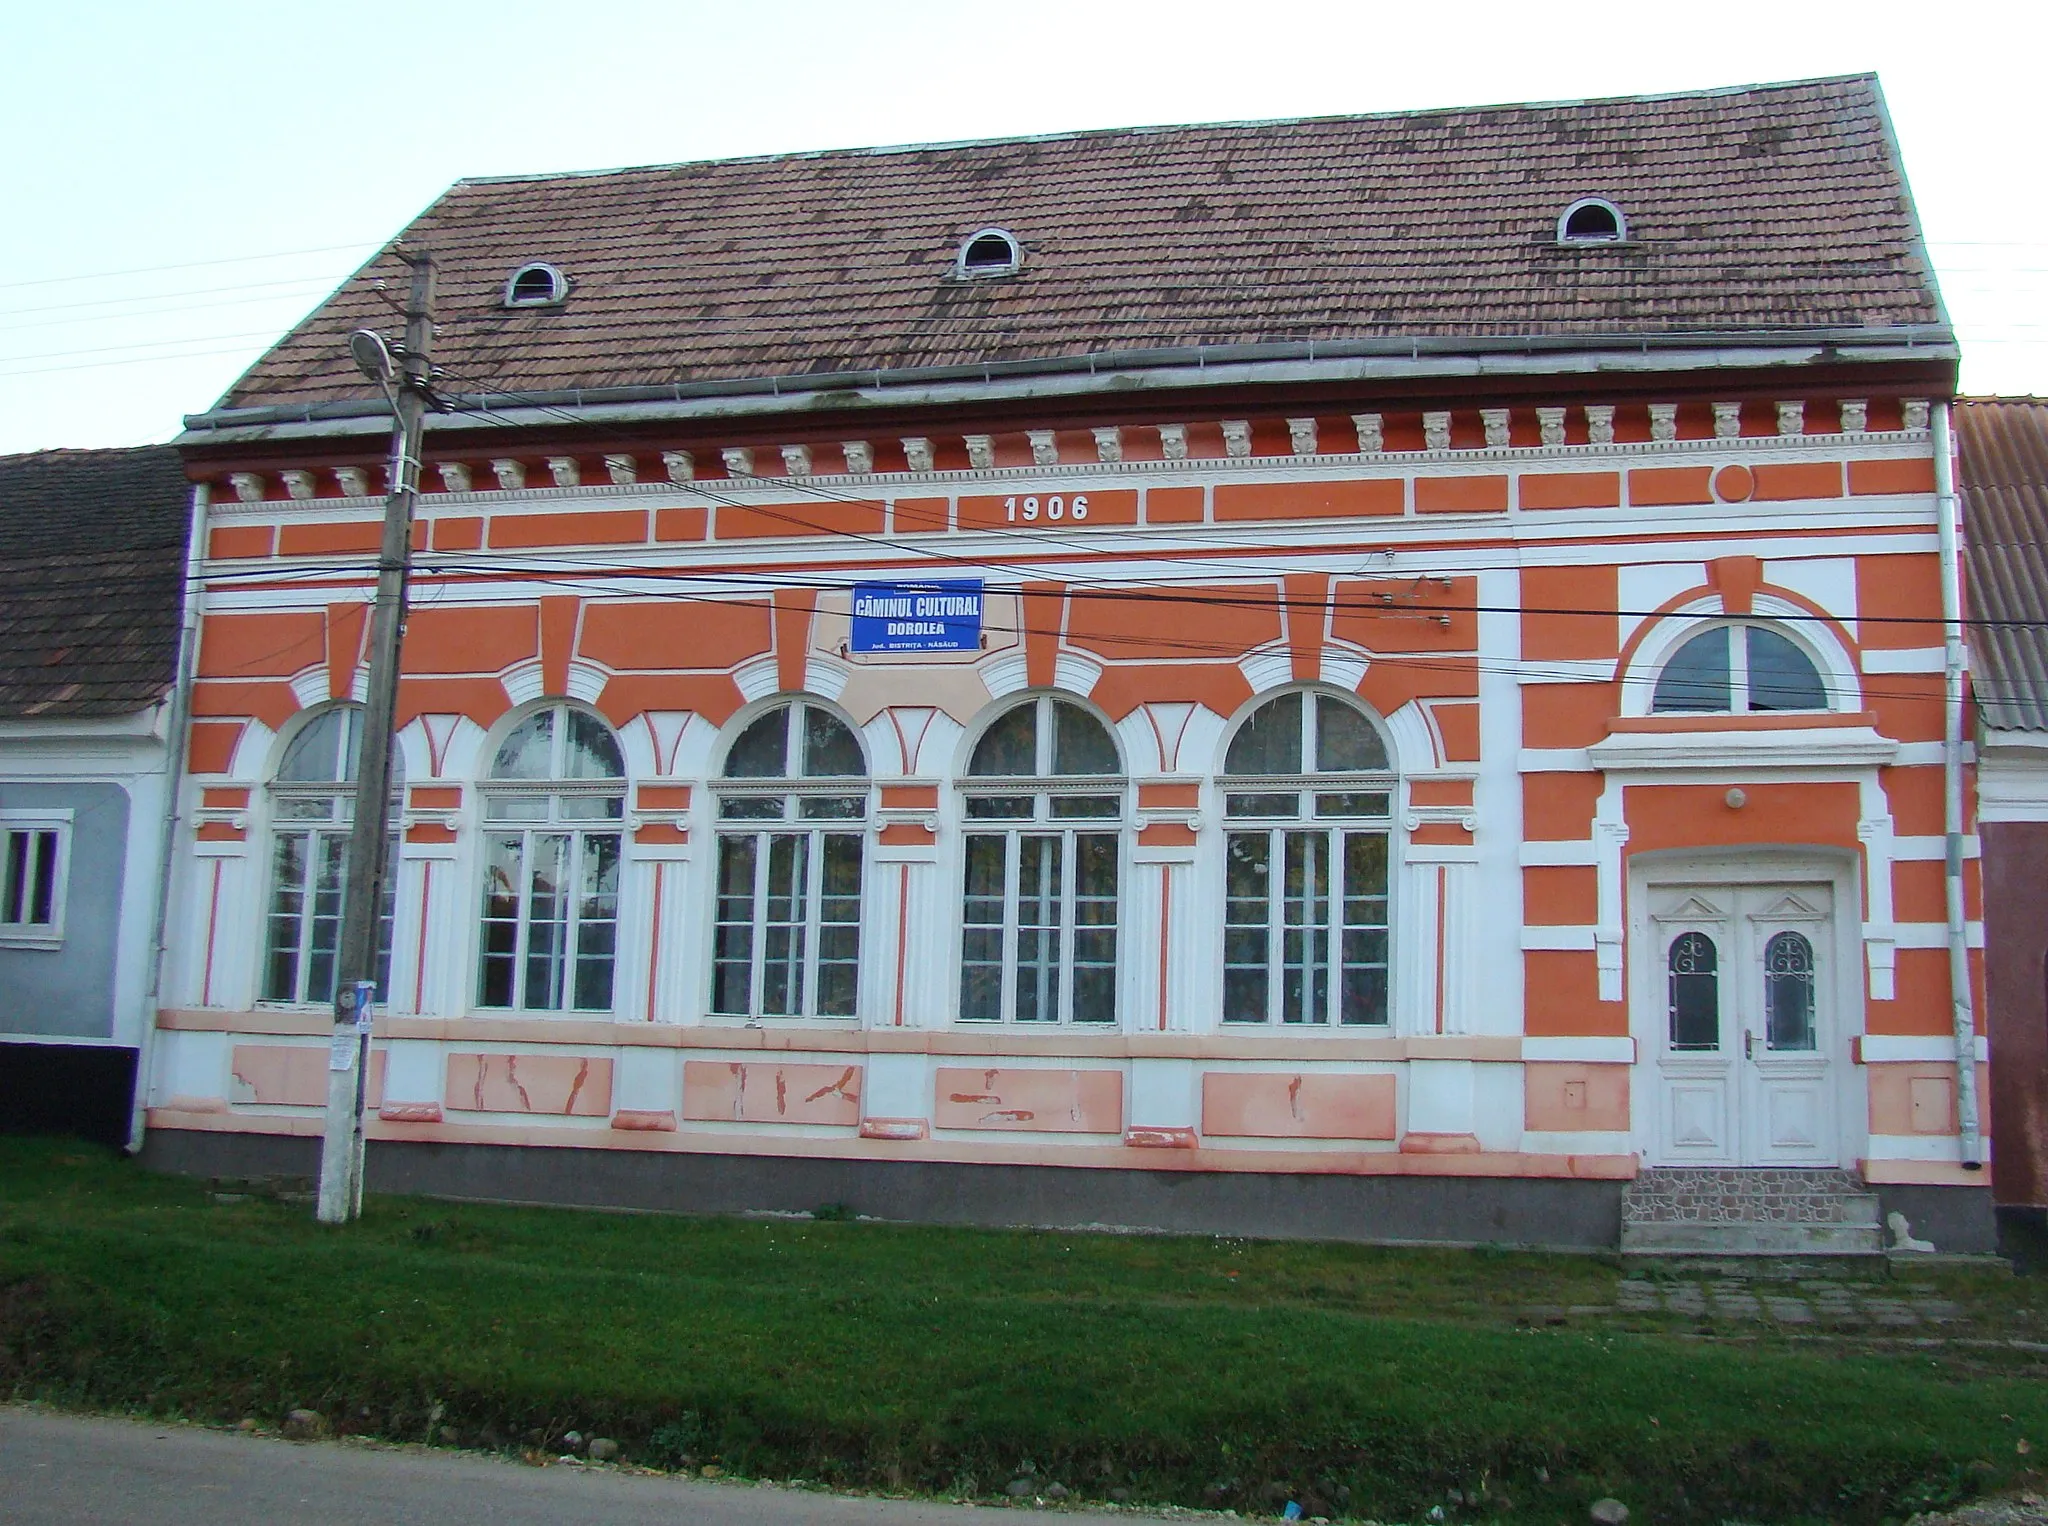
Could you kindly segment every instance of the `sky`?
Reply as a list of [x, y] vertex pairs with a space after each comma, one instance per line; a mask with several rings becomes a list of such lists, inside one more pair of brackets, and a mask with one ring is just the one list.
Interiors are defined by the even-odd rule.
[[1573, 0], [1567, 3], [1247, 4], [951, 0], [670, 0], [666, 3], [374, 0], [316, 6], [297, 0], [68, 0], [63, 6], [21, 3], [0, 15], [0, 143], [0, 452], [161, 442], [219, 397], [244, 367], [450, 183], [462, 176], [596, 168], [764, 153], [1164, 123], [1335, 114], [1660, 92], [1875, 70], [1885, 91], [1973, 393], [2048, 394], [2048, 196], [2043, 193], [2041, 50], [2048, 8], [1992, 3], [1755, 8]]

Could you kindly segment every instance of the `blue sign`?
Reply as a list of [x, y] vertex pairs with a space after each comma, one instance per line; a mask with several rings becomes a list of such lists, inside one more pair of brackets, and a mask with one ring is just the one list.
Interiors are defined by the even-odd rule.
[[919, 583], [866, 582], [854, 584], [850, 648], [855, 653], [956, 651], [979, 651], [981, 639], [983, 588], [980, 580], [954, 580]]

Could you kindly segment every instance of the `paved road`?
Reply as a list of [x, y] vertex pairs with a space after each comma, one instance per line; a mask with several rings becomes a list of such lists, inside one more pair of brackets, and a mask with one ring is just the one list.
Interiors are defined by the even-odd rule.
[[[473, 1455], [331, 1443], [299, 1445], [264, 1437], [0, 1407], [0, 1523], [10, 1526], [356, 1526], [555, 1526], [885, 1526], [995, 1526], [1007, 1517], [983, 1509], [834, 1496], [773, 1488], [633, 1475], [575, 1467], [534, 1468]], [[1132, 1522], [1132, 1515], [1059, 1514], [1061, 1523]]]

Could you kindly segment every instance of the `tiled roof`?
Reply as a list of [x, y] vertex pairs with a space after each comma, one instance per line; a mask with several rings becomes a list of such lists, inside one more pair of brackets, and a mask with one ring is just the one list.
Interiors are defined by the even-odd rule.
[[[946, 146], [834, 152], [457, 183], [401, 235], [437, 257], [437, 359], [452, 391], [555, 391], [913, 369], [1210, 346], [1344, 340], [1727, 333], [1945, 325], [1874, 77], [1852, 77], [1685, 95], [1275, 122], [1112, 131]], [[353, 327], [393, 328], [406, 272], [387, 249], [267, 355], [223, 399], [221, 407], [299, 406], [368, 396], [344, 345]], [[1012, 230], [1026, 249], [1021, 274], [991, 281], [950, 279], [960, 240], [991, 224]], [[1560, 248], [1556, 218], [1582, 196], [1609, 197], [1627, 215], [1629, 240], [1620, 246]], [[500, 302], [507, 275], [534, 259], [555, 263], [574, 285], [563, 308], [506, 310]]]
[[[1955, 408], [1964, 535], [1964, 566], [1971, 617], [1978, 622], [1969, 631], [1973, 691], [1984, 726], [1992, 730], [2048, 731], [2048, 399], [1962, 399]], [[1995, 622], [2030, 622], [2019, 627]]]
[[0, 457], [0, 717], [93, 717], [129, 714], [161, 699], [173, 682], [191, 494], [176, 451], [166, 445], [135, 449], [51, 451]]

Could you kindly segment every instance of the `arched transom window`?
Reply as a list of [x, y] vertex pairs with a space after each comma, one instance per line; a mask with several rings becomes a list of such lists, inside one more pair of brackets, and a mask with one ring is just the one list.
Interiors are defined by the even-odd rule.
[[[271, 883], [261, 990], [265, 1001], [324, 1004], [333, 1001], [349, 842], [353, 824], [361, 719], [361, 707], [350, 704], [328, 708], [309, 719], [287, 745], [271, 785], [272, 822]], [[380, 1003], [388, 999], [397, 851], [395, 838], [387, 842], [374, 974]], [[402, 762], [395, 748], [390, 769], [394, 796], [402, 790]]]
[[985, 731], [972, 752], [963, 788], [966, 826], [960, 1017], [966, 1021], [1114, 1023], [1120, 848], [1126, 796], [1120, 752], [1104, 723], [1073, 701], [1044, 695], [1015, 704]]
[[618, 742], [602, 720], [576, 707], [558, 703], [528, 716], [500, 743], [484, 786], [485, 865], [478, 1003], [484, 1007], [541, 1011], [610, 1011], [616, 953], [625, 768]]
[[1378, 1025], [1388, 1023], [1389, 825], [1394, 781], [1384, 741], [1368, 716], [1355, 704], [1336, 695], [1295, 691], [1270, 699], [1245, 719], [1229, 746], [1222, 785], [1227, 825], [1224, 949], [1224, 1021], [1234, 1023]]
[[1828, 692], [1817, 664], [1802, 646], [1780, 631], [1764, 624], [1731, 623], [1711, 626], [1686, 640], [1665, 662], [1653, 691], [1652, 710], [1656, 713], [1743, 713], [1829, 710]]
[[752, 720], [732, 742], [718, 785], [718, 874], [711, 1010], [721, 1014], [752, 1017], [851, 1017], [856, 1014], [864, 826], [868, 812], [867, 764], [858, 736], [838, 715], [815, 703], [795, 702], [778, 705]]

